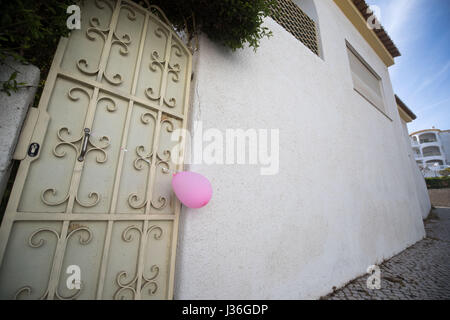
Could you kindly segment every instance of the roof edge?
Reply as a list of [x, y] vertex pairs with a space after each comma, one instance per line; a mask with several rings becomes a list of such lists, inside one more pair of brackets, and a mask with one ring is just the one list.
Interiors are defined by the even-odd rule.
[[361, 13], [355, 5], [352, 0], [334, 0], [334, 2], [344, 15], [350, 22], [355, 28], [367, 43], [374, 51], [375, 53], [387, 67], [389, 67], [395, 64], [394, 58], [384, 45], [381, 40], [377, 37], [376, 33], [368, 27], [367, 22]]
[[427, 131], [434, 132], [449, 132], [450, 130], [446, 130], [434, 129], [424, 129], [422, 130], [421, 130], [414, 132], [408, 135], [411, 135], [409, 136], [415, 135], [420, 133], [429, 132]]
[[410, 121], [417, 119], [417, 117], [406, 105], [395, 93], [395, 97], [397, 105], [401, 108], [401, 110], [407, 114], [407, 116], [412, 120]]
[[[380, 28], [376, 29], [372, 29], [380, 40], [393, 58], [401, 56], [401, 54], [397, 47], [392, 40], [385, 30], [383, 26], [382, 27], [380, 23]], [[368, 5], [365, 0], [352, 0], [354, 4], [357, 8], [366, 21], [373, 15]]]

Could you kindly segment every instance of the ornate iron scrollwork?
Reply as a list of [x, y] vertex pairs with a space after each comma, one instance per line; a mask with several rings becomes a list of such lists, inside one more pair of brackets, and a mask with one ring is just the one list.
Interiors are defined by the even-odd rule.
[[[140, 276], [142, 281], [140, 288], [136, 288], [139, 275], [138, 275], [137, 271], [132, 279], [127, 282], [125, 281], [129, 276], [128, 272], [124, 271], [119, 272], [116, 277], [116, 283], [119, 288], [114, 295], [114, 300], [125, 299], [125, 292], [128, 291], [132, 293], [132, 297], [135, 298], [138, 290], [141, 294], [144, 290], [148, 289], [148, 294], [153, 295], [157, 292], [158, 286], [156, 279], [158, 278], [160, 269], [158, 265], [155, 264], [150, 267], [151, 276], [147, 276], [145, 273], [145, 268]], [[135, 225], [133, 225], [124, 229], [122, 233], [122, 238], [124, 242], [131, 242], [133, 239], [133, 235], [129, 232], [135, 230], [139, 235], [140, 241], [143, 237], [147, 240], [152, 232], [154, 240], [160, 240], [163, 234], [163, 231], [161, 227], [154, 225], [149, 226], [145, 231], [140, 227]], [[144, 249], [138, 253], [145, 256], [147, 249], [148, 244], [146, 243], [143, 248]]]
[[[57, 231], [53, 229], [49, 228], [39, 228], [30, 234], [28, 241], [28, 245], [32, 248], [39, 248], [43, 246], [46, 241], [42, 238], [38, 239], [38, 236], [44, 233], [49, 233], [55, 235], [57, 242], [61, 241], [61, 234]], [[67, 247], [67, 241], [75, 234], [80, 232], [84, 232], [86, 236], [84, 238], [81, 234], [79, 237], [79, 242], [81, 245], [85, 245], [89, 244], [93, 237], [92, 231], [88, 227], [82, 226], [77, 226], [69, 231], [65, 238], [65, 243]], [[63, 300], [69, 300], [76, 299], [80, 295], [82, 291], [84, 286], [81, 280], [80, 288], [73, 294], [67, 297], [61, 296], [56, 287], [55, 294], [56, 298]], [[24, 295], [31, 295], [33, 290], [31, 286], [27, 285], [18, 289], [13, 297], [17, 300]], [[50, 283], [48, 283], [47, 288], [44, 293], [40, 296], [39, 300], [43, 300], [48, 298], [49, 291], [50, 287]]]
[[[155, 155], [151, 152], [146, 151], [146, 147], [142, 145], [137, 146], [135, 151], [137, 156], [133, 163], [134, 168], [139, 171], [144, 169], [146, 164], [149, 168], [152, 163], [152, 159], [155, 158], [155, 167], [160, 167], [163, 174], [167, 174], [170, 172], [171, 154], [170, 150], [164, 150], [161, 155], [158, 150]], [[140, 196], [136, 193], [131, 193], [128, 197], [128, 205], [134, 209], [141, 209], [147, 205], [148, 200]], [[159, 196], [149, 204], [154, 208], [158, 210], [164, 209], [168, 202], [167, 198], [163, 196]], [[174, 125], [172, 121], [168, 119], [161, 120], [161, 129], [165, 126], [167, 132], [173, 132], [174, 128]], [[141, 115], [141, 120], [144, 124], [148, 124], [152, 118], [156, 121], [155, 117], [152, 113], [146, 112]]]
[[[61, 149], [65, 146], [73, 148], [77, 155], [77, 160], [81, 162], [85, 160], [89, 152], [95, 151], [100, 153], [96, 158], [96, 163], [103, 163], [107, 161], [107, 154], [105, 150], [110, 146], [110, 139], [106, 136], [102, 136], [95, 141], [92, 135], [90, 128], [83, 128], [83, 134], [74, 137], [73, 139], [71, 130], [67, 127], [61, 127], [57, 132], [58, 142], [53, 149], [53, 154], [60, 159], [66, 156], [66, 151]], [[41, 199], [43, 203], [49, 206], [57, 206], [66, 202], [70, 197], [69, 193], [59, 200], [50, 200], [49, 195], [54, 197], [58, 194], [56, 188], [47, 188], [41, 192]], [[100, 200], [100, 195], [96, 192], [91, 192], [87, 195], [91, 202], [84, 202], [80, 200], [77, 194], [75, 196], [75, 201], [81, 206], [88, 208], [92, 207], [98, 204]], [[109, 112], [115, 112], [117, 109], [116, 102], [110, 97], [105, 96], [97, 99], [97, 104], [101, 101], [107, 101], [106, 110]], [[73, 95], [76, 90], [84, 93], [90, 98], [90, 94], [85, 89], [78, 87], [74, 87], [68, 91], [68, 97], [75, 102], [81, 98]]]
[[[165, 59], [161, 59], [160, 55], [155, 49], [150, 56], [152, 60], [149, 67], [151, 71], [156, 72], [158, 67], [160, 69], [161, 73], [164, 72], [166, 61]], [[172, 75], [171, 79], [174, 83], [179, 82], [179, 75], [181, 70], [181, 66], [177, 63], [173, 65], [167, 62], [167, 76]], [[161, 92], [155, 94], [154, 90], [151, 86], [145, 89], [145, 94], [150, 100], [155, 101], [161, 99]], [[177, 105], [177, 100], [173, 97], [166, 99], [166, 97], [163, 97], [163, 101], [165, 105], [171, 108], [175, 108]], [[171, 47], [176, 49], [174, 51], [176, 56], [182, 56], [181, 51], [178, 45], [174, 44]], [[155, 34], [160, 37], [164, 30], [158, 27], [155, 31]]]
[[[78, 161], [84, 161], [88, 153], [92, 151], [97, 151], [101, 153], [102, 157], [97, 156], [95, 160], [99, 163], [104, 163], [107, 159], [107, 155], [104, 149], [108, 148], [110, 144], [109, 137], [103, 136], [98, 139], [99, 142], [103, 142], [103, 145], [99, 145], [98, 143], [93, 141], [93, 138], [90, 133], [90, 129], [86, 128], [83, 130], [85, 134], [77, 138], [73, 139], [65, 138], [62, 133], [66, 132], [70, 137], [71, 131], [66, 127], [61, 127], [57, 133], [58, 138], [60, 142], [56, 144], [53, 150], [53, 154], [60, 159], [66, 155], [65, 151], [60, 152], [57, 150], [63, 146], [69, 146], [75, 150], [78, 155]], [[76, 144], [81, 141], [83, 142], [80, 149]], [[89, 145], [91, 146], [89, 149]]]

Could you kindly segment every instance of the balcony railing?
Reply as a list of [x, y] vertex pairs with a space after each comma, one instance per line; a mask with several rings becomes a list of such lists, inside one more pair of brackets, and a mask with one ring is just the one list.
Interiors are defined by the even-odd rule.
[[425, 167], [429, 170], [436, 171], [444, 170], [448, 168], [450, 168], [450, 166], [446, 165], [439, 165], [435, 166], [432, 164], [427, 164], [426, 166], [420, 165], [418, 166]]
[[420, 143], [422, 144], [426, 143], [430, 143], [437, 142], [437, 139], [420, 139]]
[[423, 155], [423, 157], [437, 156], [441, 156], [441, 153], [439, 152], [424, 152]]

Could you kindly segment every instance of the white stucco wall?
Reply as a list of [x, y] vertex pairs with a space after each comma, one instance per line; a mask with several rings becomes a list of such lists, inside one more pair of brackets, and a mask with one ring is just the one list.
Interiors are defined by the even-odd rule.
[[410, 139], [406, 122], [400, 119], [403, 130], [403, 134], [406, 147], [406, 151], [408, 155], [409, 161], [411, 168], [411, 175], [412, 179], [411, 183], [416, 187], [416, 194], [414, 198], [418, 201], [419, 206], [422, 213], [422, 218], [426, 219], [431, 209], [431, 204], [430, 199], [426, 185], [424, 177], [420, 170], [418, 165], [416, 162]]
[[9, 96], [6, 92], [0, 91], [0, 198], [2, 197], [7, 186], [8, 180], [10, 176], [12, 168], [12, 158], [19, 138], [23, 123], [29, 109], [33, 103], [40, 77], [40, 70], [35, 66], [30, 64], [26, 65], [14, 60], [12, 57], [7, 57], [4, 64], [0, 65], [0, 83], [7, 81], [13, 72], [17, 71], [16, 81], [19, 83], [23, 82], [28, 86], [19, 88], [16, 92], [11, 91]]
[[450, 132], [448, 131], [444, 131], [439, 134], [440, 140], [441, 138], [442, 147], [443, 147], [447, 163], [446, 164], [450, 165]]
[[[271, 19], [265, 20], [275, 37], [263, 40], [256, 54], [250, 49], [231, 52], [202, 36], [196, 63], [193, 90], [192, 121], [202, 121], [204, 130], [208, 128], [280, 129], [280, 170], [277, 175], [261, 176], [258, 165], [191, 165], [186, 168], [201, 173], [210, 179], [213, 187], [213, 198], [206, 207], [196, 210], [182, 209], [178, 242], [175, 299], [279, 299], [318, 298], [354, 278], [365, 273], [368, 266], [390, 257], [424, 237], [421, 206], [419, 202], [403, 133], [387, 69], [378, 57], [331, 0], [316, 2], [319, 17], [324, 60], [318, 57]], [[353, 90], [345, 43], [346, 38], [382, 77], [389, 119]]]

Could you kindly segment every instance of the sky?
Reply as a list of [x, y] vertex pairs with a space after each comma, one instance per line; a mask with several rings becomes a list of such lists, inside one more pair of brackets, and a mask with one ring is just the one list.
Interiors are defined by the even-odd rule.
[[417, 115], [417, 119], [407, 125], [410, 133], [420, 130], [433, 128], [444, 130], [450, 129], [450, 0], [366, 0], [369, 5], [379, 6], [379, 20], [400, 51], [402, 56], [395, 58], [395, 65], [389, 68], [394, 91], [407, 106]]

